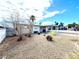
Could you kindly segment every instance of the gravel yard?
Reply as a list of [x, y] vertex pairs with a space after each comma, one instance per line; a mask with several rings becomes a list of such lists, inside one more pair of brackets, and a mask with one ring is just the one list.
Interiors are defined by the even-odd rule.
[[[70, 59], [68, 57], [69, 55], [73, 55], [74, 56], [79, 54], [79, 50], [78, 52], [79, 49], [75, 46], [76, 45], [74, 44], [79, 42], [77, 37], [73, 37], [61, 35], [54, 36], [53, 39], [55, 41], [49, 42], [51, 41], [47, 41], [45, 36], [41, 34], [42, 35], [33, 35], [33, 37], [29, 38], [28, 37], [24, 37], [24, 40], [19, 42], [11, 43], [9, 43], [14, 45], [10, 45], [11, 47], [10, 48], [6, 50], [6, 47], [5, 49], [4, 47], [5, 50], [3, 50], [2, 55], [1, 52], [0, 53], [1, 54], [2, 58], [9, 59]], [[1, 47], [3, 44], [0, 46], [0, 50], [1, 48]]]

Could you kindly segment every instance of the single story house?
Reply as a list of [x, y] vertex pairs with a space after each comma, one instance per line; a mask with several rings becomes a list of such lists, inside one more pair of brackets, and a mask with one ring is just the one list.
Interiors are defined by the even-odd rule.
[[45, 33], [50, 31], [50, 29], [51, 31], [53, 26], [51, 25], [34, 25], [33, 28], [33, 32], [36, 33]]

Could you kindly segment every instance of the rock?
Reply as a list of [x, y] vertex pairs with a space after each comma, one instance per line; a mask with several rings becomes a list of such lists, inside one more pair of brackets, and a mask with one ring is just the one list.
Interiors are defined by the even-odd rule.
[[49, 41], [54, 41], [52, 40], [53, 38], [49, 35], [45, 37], [47, 38], [46, 39]]

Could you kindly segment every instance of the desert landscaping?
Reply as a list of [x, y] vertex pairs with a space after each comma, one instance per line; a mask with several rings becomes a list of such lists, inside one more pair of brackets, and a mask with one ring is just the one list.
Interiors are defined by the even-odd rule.
[[19, 42], [16, 41], [18, 37], [5, 38], [8, 40], [6, 42], [6, 39], [3, 43], [3, 44], [0, 45], [0, 59], [2, 58], [3, 59], [79, 59], [79, 43], [78, 45], [79, 41], [79, 39], [76, 35], [76, 38], [74, 35], [74, 37], [63, 35], [59, 35], [59, 34], [55, 36], [53, 36], [53, 41], [47, 41], [46, 36], [43, 35], [45, 34], [39, 34], [41, 35], [34, 34], [33, 36], [29, 38], [25, 36], [23, 36], [23, 40]]
[[79, 0], [0, 0], [0, 59], [79, 59]]

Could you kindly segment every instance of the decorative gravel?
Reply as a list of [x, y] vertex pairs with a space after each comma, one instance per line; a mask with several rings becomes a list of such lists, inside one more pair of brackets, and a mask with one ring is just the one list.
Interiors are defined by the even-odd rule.
[[54, 41], [51, 42], [46, 40], [46, 36], [45, 36], [41, 34], [42, 35], [33, 35], [33, 37], [27, 38], [29, 37], [24, 37], [24, 40], [19, 42], [15, 42], [18, 43], [16, 45], [12, 45], [13, 47], [7, 50], [4, 50], [6, 51], [2, 54], [2, 58], [7, 59], [67, 59], [67, 56], [70, 54], [78, 54], [79, 52], [75, 45], [74, 44], [75, 42], [71, 39], [75, 39], [73, 40], [77, 39], [78, 41], [78, 38], [76, 37], [72, 37], [61, 35], [54, 36], [53, 39]]

